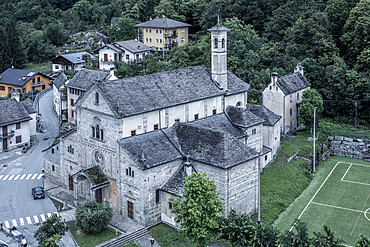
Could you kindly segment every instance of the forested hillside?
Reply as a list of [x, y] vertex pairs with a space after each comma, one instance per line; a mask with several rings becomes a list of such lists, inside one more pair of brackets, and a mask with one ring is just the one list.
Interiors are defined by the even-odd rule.
[[[10, 66], [12, 59], [16, 68], [27, 62], [37, 63], [48, 60], [56, 54], [57, 47], [63, 45], [71, 34], [86, 30], [97, 30], [109, 36], [114, 40], [134, 39], [137, 32], [133, 25], [147, 20], [151, 17], [166, 15], [167, 17], [192, 24], [191, 33], [198, 34], [191, 45], [172, 50], [165, 61], [160, 55], [149, 55], [146, 72], [140, 72], [132, 65], [125, 65], [117, 69], [127, 75], [134, 75], [200, 64], [209, 65], [210, 58], [209, 37], [206, 30], [216, 23], [218, 10], [222, 24], [231, 29], [228, 34], [228, 69], [252, 85], [250, 100], [255, 102], [260, 100], [260, 92], [270, 80], [270, 72], [275, 71], [282, 75], [292, 72], [295, 65], [300, 61], [305, 69], [305, 76], [322, 95], [325, 100], [325, 114], [330, 117], [342, 117], [342, 119], [354, 119], [355, 99], [358, 104], [358, 116], [369, 123], [370, 97], [369, 72], [370, 58], [370, 4], [368, 0], [217, 0], [38, 0], [37, 0], [0, 0], [2, 13], [0, 31], [1, 40], [0, 51], [0, 68], [1, 72]], [[110, 26], [110, 17], [126, 17], [113, 26]]]

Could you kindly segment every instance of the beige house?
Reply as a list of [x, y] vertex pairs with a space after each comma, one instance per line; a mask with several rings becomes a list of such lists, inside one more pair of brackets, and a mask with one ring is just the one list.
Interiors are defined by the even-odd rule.
[[[189, 39], [189, 33], [188, 28], [192, 25], [174, 20], [163, 16], [163, 18], [157, 18], [135, 25], [138, 29], [139, 40], [142, 33], [142, 39], [141, 39], [144, 44], [157, 50], [167, 50], [177, 46], [182, 46], [188, 43]], [[141, 34], [139, 33], [141, 28]]]
[[295, 129], [299, 126], [299, 106], [302, 101], [302, 95], [305, 90], [309, 89], [311, 85], [303, 75], [303, 68], [299, 62], [294, 69], [294, 73], [292, 74], [279, 77], [277, 73], [273, 72], [271, 76], [271, 81], [268, 85], [263, 92], [263, 105], [270, 110], [276, 114], [282, 117], [282, 125], [284, 133], [286, 133]]

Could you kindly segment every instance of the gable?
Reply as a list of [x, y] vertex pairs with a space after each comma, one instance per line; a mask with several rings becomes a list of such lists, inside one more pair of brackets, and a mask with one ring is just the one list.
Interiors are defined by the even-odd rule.
[[[114, 116], [115, 115], [108, 104], [106, 100], [103, 96], [98, 88], [94, 85], [83, 95], [83, 97], [78, 100], [76, 105], [78, 105], [83, 108], [95, 111]], [[98, 97], [98, 102], [96, 102], [96, 97]]]

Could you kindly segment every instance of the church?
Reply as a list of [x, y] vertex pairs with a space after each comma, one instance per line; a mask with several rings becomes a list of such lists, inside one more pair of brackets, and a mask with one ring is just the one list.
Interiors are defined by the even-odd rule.
[[91, 73], [89, 87], [76, 102], [77, 127], [62, 135], [57, 148], [60, 152], [57, 159], [44, 158], [46, 178], [50, 178], [60, 185], [72, 191], [76, 203], [89, 199], [110, 203], [116, 214], [124, 215], [126, 220], [131, 220], [146, 226], [159, 222], [175, 225], [174, 216], [171, 212], [172, 205], [168, 198], [181, 197], [185, 178], [193, 173], [204, 173], [215, 181], [220, 198], [224, 205], [226, 216], [232, 208], [238, 212], [252, 214], [257, 210], [257, 184], [258, 170], [268, 165], [278, 151], [280, 144], [281, 117], [261, 105], [247, 105], [247, 95], [250, 85], [227, 70], [227, 29], [219, 23], [211, 29], [211, 69], [201, 66], [189, 67], [142, 76], [120, 79], [108, 73], [84, 70], [80, 73]]

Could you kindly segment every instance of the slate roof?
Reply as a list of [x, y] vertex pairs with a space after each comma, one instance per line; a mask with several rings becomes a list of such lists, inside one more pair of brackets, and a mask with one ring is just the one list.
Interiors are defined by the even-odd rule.
[[92, 167], [80, 170], [80, 171], [73, 175], [74, 177], [77, 176], [77, 177], [81, 175], [86, 176], [91, 184], [91, 189], [93, 189], [109, 184], [109, 181], [99, 166], [96, 166]]
[[53, 82], [53, 83], [56, 87], [58, 89], [62, 86], [64, 82], [68, 80], [68, 77], [63, 73], [61, 73]]
[[68, 87], [75, 88], [83, 90], [87, 90], [96, 80], [102, 81], [109, 78], [109, 72], [105, 72], [96, 70], [80, 69], [75, 75], [69, 82], [66, 86]]
[[135, 40], [127, 40], [125, 41], [120, 41], [113, 43], [113, 45], [118, 44], [116, 45], [121, 46], [130, 51], [133, 53], [143, 52], [145, 51], [149, 51], [153, 49], [143, 43], [139, 41]]
[[[103, 82], [99, 84], [100, 90], [106, 100], [116, 114], [121, 117], [125, 117], [177, 105], [208, 98], [225, 94], [225, 91], [219, 89], [212, 79], [210, 70], [204, 66], [189, 67], [147, 75]], [[229, 94], [248, 91], [249, 85], [228, 71]]]
[[240, 138], [248, 136], [247, 135], [243, 130], [233, 125], [224, 113], [223, 113], [200, 119], [189, 123], [189, 124], [197, 126], [204, 127], [229, 134], [237, 138]]
[[226, 169], [247, 161], [256, 157], [258, 157], [258, 153], [253, 149], [248, 147], [234, 137], [229, 134], [202, 127], [197, 126], [184, 123], [178, 123], [169, 128], [162, 131], [169, 137], [174, 145], [184, 154], [189, 155], [190, 159], [201, 162], [221, 168]]
[[33, 119], [29, 116], [29, 115], [23, 104], [22, 104], [14, 99], [10, 99], [6, 100], [0, 100], [0, 126], [3, 126], [16, 123], [25, 121]]
[[245, 108], [232, 106], [228, 105], [230, 106], [227, 106], [226, 113], [230, 120], [234, 125], [246, 128], [259, 124], [263, 123], [266, 121], [265, 120], [257, 116]]
[[247, 109], [255, 115], [265, 120], [266, 121], [262, 124], [273, 126], [279, 121], [282, 117], [274, 113], [263, 105], [247, 105]]
[[178, 169], [162, 187], [161, 190], [174, 194], [178, 196], [182, 196], [184, 192], [184, 185], [185, 179], [187, 176], [184, 167], [184, 165], [180, 165]]
[[298, 72], [292, 74], [280, 77], [278, 79], [276, 83], [286, 96], [287, 95], [296, 92], [303, 89], [311, 86], [311, 85], [303, 75]]
[[189, 24], [174, 20], [166, 17], [162, 18], [156, 17], [155, 19], [151, 20], [135, 25], [133, 26], [136, 27], [141, 27], [146, 28], [144, 27], [158, 28], [162, 28], [166, 29], [184, 27], [190, 27], [191, 25]]
[[35, 108], [33, 106], [33, 101], [29, 98], [26, 99], [20, 102], [26, 110], [28, 114], [31, 114], [36, 112]]
[[[42, 73], [35, 71], [22, 70], [20, 69], [9, 68], [1, 74], [0, 83], [13, 85], [18, 86], [24, 86], [24, 84], [30, 80], [35, 76]], [[22, 76], [26, 76], [26, 78], [27, 79], [23, 80]], [[44, 76], [47, 76], [45, 75], [41, 74]]]
[[[137, 164], [141, 165], [141, 169], [146, 169], [165, 163], [178, 159], [182, 160], [182, 155], [174, 146], [171, 142], [161, 130], [154, 131], [143, 134], [122, 139], [119, 141], [120, 147], [126, 150], [126, 151]], [[144, 156], [145, 162], [143, 159]]]
[[[78, 53], [65, 54], [57, 56], [56, 59], [57, 57], [61, 56], [73, 63], [75, 64], [79, 64], [87, 62], [83, 59], [84, 54], [85, 55], [89, 55], [92, 59], [95, 59], [95, 57], [89, 53], [87, 52], [76, 52]], [[52, 61], [56, 58], [52, 58], [54, 59], [51, 59]]]

